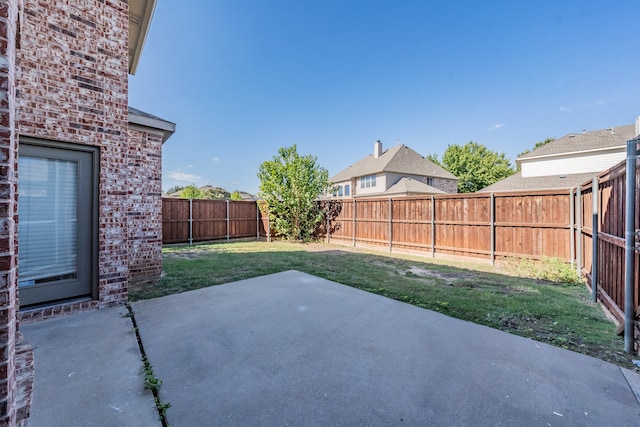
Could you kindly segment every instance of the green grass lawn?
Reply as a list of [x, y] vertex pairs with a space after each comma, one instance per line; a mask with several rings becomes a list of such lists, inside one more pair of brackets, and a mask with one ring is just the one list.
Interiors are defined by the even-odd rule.
[[163, 250], [163, 276], [158, 284], [130, 288], [130, 300], [137, 300], [157, 297], [293, 269], [421, 307], [603, 359], [627, 367], [632, 367], [633, 356], [625, 354], [623, 339], [615, 335], [615, 326], [605, 315], [599, 306], [591, 304], [589, 294], [584, 285], [569, 285], [519, 277], [498, 268], [466, 261], [462, 262], [445, 261], [413, 256], [359, 251], [337, 245], [251, 242], [167, 247]]

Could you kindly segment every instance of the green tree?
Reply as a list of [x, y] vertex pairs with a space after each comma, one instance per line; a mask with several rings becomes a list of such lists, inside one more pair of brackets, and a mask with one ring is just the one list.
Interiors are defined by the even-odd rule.
[[221, 187], [217, 187], [207, 186], [202, 190], [203, 198], [207, 199], [216, 200], [224, 200], [229, 199], [230, 193]]
[[323, 218], [323, 213], [316, 202], [320, 196], [330, 190], [331, 185], [328, 179], [328, 171], [320, 166], [317, 162], [317, 157], [310, 155], [302, 156], [298, 154], [296, 145], [280, 148], [277, 155], [270, 161], [263, 162], [259, 167], [258, 176], [260, 180], [260, 197], [266, 202], [271, 222], [276, 232], [289, 239], [296, 240], [309, 240], [317, 225]]
[[464, 145], [450, 144], [445, 151], [441, 162], [436, 155], [429, 155], [428, 158], [435, 163], [439, 164], [458, 178], [458, 191], [462, 193], [473, 192], [477, 191], [500, 180], [512, 175], [515, 171], [505, 154], [493, 151], [478, 143], [471, 141]]
[[230, 194], [230, 200], [239, 201], [243, 200], [241, 195], [239, 191], [237, 190], [236, 190]]
[[172, 194], [180, 191], [184, 189], [184, 187], [182, 186], [176, 185], [172, 187], [165, 191], [165, 194]]
[[201, 199], [205, 198], [205, 197], [204, 193], [193, 184], [186, 186], [180, 193], [180, 198], [193, 199]]

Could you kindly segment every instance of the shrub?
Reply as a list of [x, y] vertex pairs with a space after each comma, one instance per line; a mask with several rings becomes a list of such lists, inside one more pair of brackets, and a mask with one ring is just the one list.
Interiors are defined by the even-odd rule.
[[508, 258], [505, 265], [505, 269], [512, 274], [524, 277], [566, 284], [576, 285], [583, 282], [573, 267], [563, 259], [558, 257], [548, 257], [544, 256], [538, 261], [526, 258], [514, 257]]

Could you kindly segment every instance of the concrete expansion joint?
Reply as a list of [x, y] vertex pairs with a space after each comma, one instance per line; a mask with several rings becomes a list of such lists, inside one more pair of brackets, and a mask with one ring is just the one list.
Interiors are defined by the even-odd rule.
[[640, 374], [634, 371], [624, 368], [620, 367], [620, 370], [627, 383], [632, 391], [639, 405], [640, 405]]
[[152, 366], [145, 351], [141, 338], [133, 309], [128, 302], [126, 305], [128, 311], [125, 316], [131, 319], [133, 330], [135, 334], [143, 364], [145, 388], [152, 392], [159, 417], [163, 427], [170, 427], [166, 418], [166, 411], [172, 406], [168, 403], [163, 403], [160, 398], [159, 391], [162, 381], [154, 375]]

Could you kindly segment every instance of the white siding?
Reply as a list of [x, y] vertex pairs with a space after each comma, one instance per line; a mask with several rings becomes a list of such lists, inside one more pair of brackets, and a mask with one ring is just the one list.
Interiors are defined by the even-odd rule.
[[[333, 186], [341, 186], [343, 190], [343, 195], [341, 196], [333, 196], [333, 192], [331, 195], [332, 198], [348, 198], [352, 197], [353, 193], [353, 186], [350, 179], [345, 181], [342, 181], [333, 183]], [[346, 184], [350, 186], [350, 194], [349, 196], [345, 195], [345, 188]]]
[[626, 158], [625, 150], [621, 150], [613, 152], [588, 153], [582, 154], [574, 154], [566, 156], [541, 159], [533, 159], [528, 161], [522, 160], [522, 177], [550, 176], [548, 175], [571, 174], [597, 172], [601, 172], [606, 170], [615, 165]]

